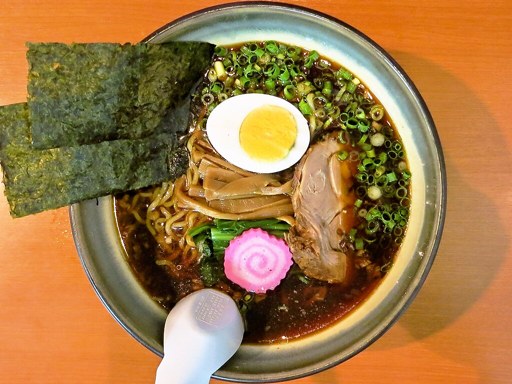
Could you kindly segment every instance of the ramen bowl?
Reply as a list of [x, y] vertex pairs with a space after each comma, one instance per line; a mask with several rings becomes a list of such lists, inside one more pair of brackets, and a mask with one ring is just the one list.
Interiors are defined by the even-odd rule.
[[[412, 175], [410, 213], [407, 231], [392, 267], [374, 292], [345, 317], [331, 326], [304, 337], [284, 343], [264, 344], [243, 344], [237, 352], [214, 376], [219, 379], [242, 382], [277, 382], [310, 375], [341, 363], [361, 351], [382, 335], [403, 313], [416, 295], [431, 268], [440, 240], [446, 208], [446, 177], [442, 151], [434, 123], [425, 103], [413, 83], [396, 62], [378, 45], [359, 31], [341, 21], [309, 9], [284, 4], [255, 2], [223, 5], [202, 10], [173, 21], [150, 35], [145, 41], [152, 43], [161, 43], [172, 40], [199, 40], [221, 45], [232, 45], [248, 41], [274, 40], [316, 51], [333, 61], [341, 64], [361, 79], [383, 105], [391, 118], [405, 146]], [[107, 309], [124, 329], [149, 349], [160, 356], [163, 352], [162, 338], [166, 312], [150, 298], [134, 276], [128, 264], [117, 226], [112, 196], [71, 206], [70, 214], [75, 243], [84, 268], [97, 294]]]

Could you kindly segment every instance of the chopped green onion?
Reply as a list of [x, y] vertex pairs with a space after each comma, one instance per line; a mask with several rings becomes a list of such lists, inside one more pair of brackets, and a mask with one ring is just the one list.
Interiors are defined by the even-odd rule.
[[264, 45], [265, 50], [271, 54], [276, 54], [279, 52], [279, 48], [276, 42], [274, 41], [266, 41]]
[[214, 49], [214, 54], [221, 57], [226, 56], [228, 52], [228, 49], [226, 47], [220, 46], [216, 46]]
[[271, 60], [272, 59], [271, 55], [267, 52], [264, 52], [264, 53], [260, 55], [258, 50], [256, 53], [258, 57], [258, 61], [257, 61], [260, 65], [264, 65], [268, 64]]
[[261, 69], [259, 66], [251, 64], [248, 64], [244, 69], [243, 73], [245, 77], [252, 78], [257, 77], [259, 76], [259, 72]]
[[301, 97], [303, 97], [310, 93], [315, 89], [312, 83], [308, 80], [304, 81], [303, 81], [297, 84], [297, 91]]
[[408, 207], [410, 204], [410, 199], [407, 197], [405, 197], [400, 200], [400, 205], [403, 207]]
[[378, 221], [377, 220], [373, 220], [369, 222], [368, 221], [367, 227], [366, 225], [365, 232], [368, 234], [373, 234], [377, 232], [379, 230], [380, 226]]
[[291, 100], [295, 98], [296, 96], [296, 87], [290, 84], [286, 86], [285, 86], [283, 91], [284, 95], [287, 100]]
[[368, 135], [364, 134], [360, 136], [362, 137], [358, 140], [357, 144], [360, 145], [365, 143], [368, 137]]
[[349, 153], [347, 151], [343, 150], [343, 151], [338, 152], [337, 156], [338, 158], [339, 159], [343, 161], [347, 159], [349, 157]]
[[254, 299], [254, 293], [250, 292], [247, 292], [242, 298], [243, 302], [248, 303], [252, 302]]
[[357, 197], [362, 198], [366, 196], [366, 190], [365, 186], [361, 185], [360, 185], [355, 188], [356, 195]]
[[364, 110], [360, 107], [358, 107], [355, 112], [355, 117], [360, 120], [365, 119], [366, 119], [366, 115]]
[[333, 119], [337, 119], [341, 113], [339, 107], [337, 106], [332, 106], [329, 113], [329, 117], [331, 117]]
[[[363, 143], [358, 146], [360, 147], [362, 151], [369, 151], [373, 149], [374, 148], [370, 145], [372, 144], [367, 143]], [[363, 157], [367, 157], [366, 155]], [[373, 164], [373, 161], [372, 162]]]
[[374, 163], [372, 159], [370, 158], [364, 158], [361, 163], [362, 166], [364, 170], [370, 170], [374, 168]]
[[223, 83], [219, 81], [216, 81], [211, 84], [210, 89], [211, 93], [216, 94], [217, 94], [223, 91], [224, 87]]
[[277, 63], [270, 63], [264, 68], [263, 73], [266, 76], [274, 79], [278, 77], [280, 73], [280, 69]]
[[370, 110], [370, 116], [374, 121], [378, 121], [381, 120], [384, 115], [384, 108], [380, 105], [374, 105]]
[[310, 52], [309, 53], [305, 60], [304, 66], [307, 68], [311, 68], [315, 62], [319, 57], [319, 54], [315, 51], [314, 50]]
[[323, 127], [325, 129], [327, 129], [332, 123], [334, 121], [332, 117], [330, 115], [325, 121]]
[[408, 193], [407, 188], [403, 187], [400, 187], [396, 190], [395, 195], [398, 199], [402, 199], [406, 197]]
[[350, 117], [348, 113], [344, 112], [342, 113], [340, 113], [339, 119], [342, 123], [346, 123], [349, 119]]
[[215, 82], [217, 80], [217, 76], [216, 72], [214, 68], [210, 68], [207, 73], [207, 77], [210, 82]]
[[373, 185], [369, 187], [367, 193], [368, 193], [368, 197], [373, 200], [377, 200], [382, 197], [382, 192], [380, 188], [377, 186]]
[[349, 80], [352, 80], [353, 76], [352, 73], [347, 70], [343, 68], [341, 68], [337, 71], [336, 76], [339, 79]]
[[312, 111], [316, 111], [314, 110], [316, 109], [314, 100], [315, 98], [315, 94], [312, 92], [306, 96], [306, 100]]
[[370, 141], [373, 146], [378, 147], [382, 146], [383, 145], [385, 140], [385, 136], [381, 133], [375, 133], [370, 137]]
[[385, 186], [384, 185], [383, 190], [384, 196], [391, 198], [394, 197], [396, 188], [391, 184], [389, 184]]
[[287, 67], [279, 74], [278, 78], [282, 83], [286, 83], [290, 78], [290, 73]]
[[355, 162], [359, 160], [360, 156], [359, 157], [359, 152], [355, 150], [350, 152], [350, 156], [349, 160], [353, 162]]
[[346, 132], [344, 131], [340, 131], [340, 133], [338, 135], [338, 141], [343, 144], [346, 144], [348, 141], [345, 137]]
[[342, 99], [344, 92], [345, 94], [346, 86], [344, 82], [343, 84], [340, 88], [340, 89], [337, 93], [334, 99], [335, 102], [339, 102]]
[[244, 76], [243, 76], [238, 79], [238, 82], [240, 86], [240, 88], [244, 89], [245, 88], [249, 85], [250, 81], [250, 79]]
[[201, 96], [201, 100], [204, 105], [210, 105], [215, 99], [215, 97], [210, 93], [206, 93]]
[[367, 132], [369, 129], [369, 123], [367, 119], [365, 118], [361, 119], [360, 119], [358, 123], [358, 130], [363, 133]]
[[326, 113], [324, 109], [316, 109], [314, 115], [320, 119], [320, 120], [324, 120], [327, 114]]
[[354, 93], [357, 87], [357, 84], [352, 81], [347, 83], [347, 92], [351, 94]]
[[373, 148], [370, 149], [364, 152], [366, 153], [367, 157], [372, 158], [374, 158], [376, 156], [375, 152]]
[[326, 95], [324, 96], [329, 96], [332, 94], [333, 86], [332, 82], [330, 81], [326, 81], [324, 84], [322, 91], [322, 94]]
[[388, 211], [384, 211], [383, 213], [382, 211], [381, 218], [382, 222], [386, 223], [392, 221], [392, 219], [391, 215]]
[[262, 48], [258, 47], [257, 46], [256, 50], [253, 51], [255, 55], [259, 58], [261, 58], [264, 54], [265, 56], [265, 52]]
[[303, 99], [299, 102], [299, 109], [303, 115], [311, 115], [313, 112], [311, 108], [307, 102]]
[[[380, 177], [386, 172], [386, 167], [385, 167], [381, 165], [379, 166], [377, 166], [374, 173], [375, 177], [379, 178]], [[378, 164], [375, 162], [380, 159], [374, 159], [374, 164]]]
[[270, 78], [268, 79], [266, 79], [264, 84], [267, 90], [271, 91], [275, 90], [276, 86], [276, 83], [274, 79]]
[[215, 61], [214, 64], [214, 68], [217, 78], [222, 81], [226, 80], [227, 76], [224, 65], [222, 61]]
[[388, 182], [388, 183], [392, 183], [396, 181], [397, 181], [397, 176], [396, 176], [395, 172], [392, 171], [386, 174], [386, 175]]
[[365, 218], [368, 222], [376, 219], [380, 219], [382, 215], [382, 214], [378, 208], [374, 207], [372, 207], [367, 213]]
[[290, 73], [293, 78], [296, 78], [302, 75], [302, 73], [298, 65], [294, 64], [289, 67], [289, 69]]
[[352, 117], [353, 118], [349, 118], [346, 122], [346, 126], [350, 129], [356, 129], [358, 124], [358, 120], [356, 118]]
[[368, 178], [368, 174], [364, 172], [359, 172], [361, 173], [357, 173], [355, 176], [358, 181], [363, 183], [367, 182]]
[[301, 52], [302, 51], [300, 47], [294, 46], [289, 46], [287, 49], [287, 56], [294, 59], [294, 60], [298, 59]]
[[390, 232], [395, 228], [396, 224], [397, 223], [393, 220], [390, 220], [386, 222], [386, 228], [387, 228], [391, 231], [388, 233], [392, 233]]
[[386, 176], [387, 175], [382, 175], [378, 177], [375, 184], [379, 187], [383, 187], [387, 185], [388, 184], [388, 180]]
[[298, 274], [297, 277], [299, 280], [300, 281], [305, 284], [310, 284], [311, 282], [309, 278], [303, 274]]

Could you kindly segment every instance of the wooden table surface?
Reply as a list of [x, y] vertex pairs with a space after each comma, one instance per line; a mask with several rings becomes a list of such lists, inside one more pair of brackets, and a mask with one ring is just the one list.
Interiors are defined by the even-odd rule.
[[[491, 1], [404, 0], [368, 1], [305, 0], [294, 2], [338, 17], [371, 37], [394, 57], [412, 78], [425, 99], [436, 122], [446, 158], [449, 192], [447, 216], [443, 238], [434, 267], [416, 300], [391, 330], [364, 351], [341, 365], [313, 376], [293, 381], [298, 384], [371, 383], [462, 383], [467, 384], [512, 383], [512, 181], [512, 26], [512, 4], [511, 0]], [[74, 247], [66, 208], [19, 219], [10, 219], [6, 199], [0, 197], [0, 383], [16, 384], [37, 383], [152, 383], [159, 359], [125, 332], [108, 313], [94, 293], [83, 271]], [[173, 19], [217, 2], [213, 0], [177, 1], [3, 0], [0, 9], [0, 105], [26, 101], [25, 41], [91, 42], [95, 41], [136, 42]]]

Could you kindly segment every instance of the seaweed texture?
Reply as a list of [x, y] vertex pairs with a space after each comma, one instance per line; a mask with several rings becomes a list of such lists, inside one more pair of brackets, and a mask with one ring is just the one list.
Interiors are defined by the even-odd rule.
[[52, 43], [28, 43], [27, 57], [29, 64], [28, 93], [28, 108], [34, 148], [43, 149], [99, 143], [103, 141], [123, 139], [140, 139], [158, 133], [168, 132], [172, 125], [164, 124], [169, 111], [183, 104], [195, 82], [202, 76], [211, 59], [214, 45], [202, 42], [171, 42], [162, 44], [144, 44], [86, 43], [74, 44]]
[[168, 180], [174, 175], [173, 164], [177, 159], [172, 159], [173, 136], [168, 133], [158, 133], [143, 139], [106, 141], [98, 144], [41, 150], [33, 148], [31, 141], [31, 135], [27, 104], [21, 103], [0, 107], [0, 163], [4, 172], [5, 193], [10, 206], [12, 217], [19, 217], [118, 192], [141, 188]]

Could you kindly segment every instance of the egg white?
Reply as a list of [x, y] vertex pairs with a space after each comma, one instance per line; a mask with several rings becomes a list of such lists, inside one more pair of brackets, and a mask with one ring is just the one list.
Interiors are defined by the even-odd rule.
[[[288, 168], [298, 162], [309, 146], [310, 134], [308, 123], [300, 111], [293, 105], [287, 101], [278, 97], [264, 94], [243, 94], [226, 99], [213, 109], [207, 121], [206, 128], [208, 139], [217, 152], [229, 162], [248, 171], [260, 173], [274, 173]], [[253, 110], [264, 105], [278, 106], [284, 108], [291, 113], [295, 120], [297, 129], [297, 136], [294, 144], [285, 158], [274, 161], [264, 161], [251, 158], [241, 147], [239, 136], [240, 128], [245, 117]]]

